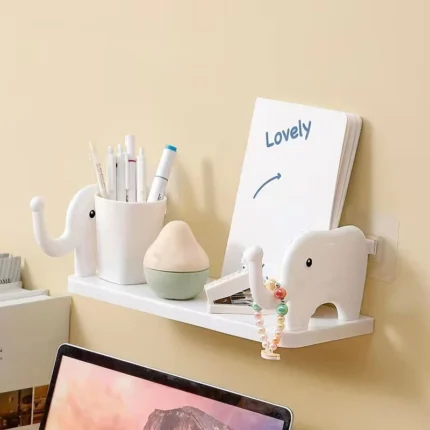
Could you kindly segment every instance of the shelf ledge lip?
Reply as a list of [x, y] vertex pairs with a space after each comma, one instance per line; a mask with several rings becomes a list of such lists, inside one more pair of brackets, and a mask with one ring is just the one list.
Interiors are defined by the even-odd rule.
[[[185, 301], [174, 301], [158, 298], [146, 284], [136, 285], [119, 285], [104, 281], [96, 276], [82, 277], [71, 275], [68, 279], [68, 291], [71, 293], [165, 318], [246, 339], [259, 342], [255, 320], [253, 315], [226, 314], [213, 314], [208, 312], [208, 304], [204, 290], [196, 299]], [[336, 309], [326, 306], [322, 306], [311, 320], [308, 330], [296, 332], [284, 331], [279, 348], [296, 348], [373, 333], [374, 319], [366, 316], [361, 316], [355, 321], [338, 321]], [[275, 317], [271, 315], [265, 317], [267, 330], [269, 334], [274, 331], [275, 323]]]

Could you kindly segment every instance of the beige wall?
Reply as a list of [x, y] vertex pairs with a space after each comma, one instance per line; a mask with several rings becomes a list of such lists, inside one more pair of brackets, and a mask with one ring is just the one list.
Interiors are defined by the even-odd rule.
[[296, 414], [297, 430], [426, 429], [429, 425], [430, 388], [429, 361], [430, 308], [429, 219], [430, 150], [428, 144], [428, 116], [430, 111], [429, 2], [417, 0], [395, 3], [387, 0], [217, 1], [107, 1], [3, 0], [0, 4], [0, 157], [1, 205], [0, 248], [23, 255], [26, 259], [25, 280], [29, 288], [48, 287], [54, 295], [66, 294], [66, 276], [72, 272], [72, 257], [51, 260], [33, 244], [29, 199], [40, 193], [46, 197], [50, 232], [60, 234], [68, 201], [75, 191], [95, 179], [87, 158], [87, 140], [94, 139], [100, 151], [120, 141], [125, 133], [135, 133], [144, 144], [151, 164], [156, 163], [164, 143], [178, 144], [180, 151], [170, 205], [170, 217], [188, 220], [212, 261], [212, 276], [219, 274], [255, 98], [259, 96], [350, 111], [364, 117], [364, 128], [346, 204], [367, 214], [384, 213], [400, 221], [398, 276], [393, 284], [368, 281], [362, 313], [376, 317], [375, 335], [284, 352], [279, 364], [260, 360], [258, 344], [78, 297], [74, 299], [71, 340], [81, 345], [290, 406]]

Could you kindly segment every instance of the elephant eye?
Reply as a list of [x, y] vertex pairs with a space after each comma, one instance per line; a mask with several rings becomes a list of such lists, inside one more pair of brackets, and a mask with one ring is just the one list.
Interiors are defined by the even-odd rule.
[[89, 213], [89, 217], [92, 218], [94, 218], [96, 214], [94, 210], [91, 210]]
[[312, 259], [310, 258], [309, 257], [306, 261], [306, 265], [307, 267], [311, 267], [312, 265]]

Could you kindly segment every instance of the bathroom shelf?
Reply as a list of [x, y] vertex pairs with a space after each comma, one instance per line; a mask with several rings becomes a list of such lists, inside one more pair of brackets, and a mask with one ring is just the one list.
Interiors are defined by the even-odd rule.
[[[206, 295], [204, 291], [194, 300], [184, 301], [175, 301], [165, 300], [157, 297], [146, 284], [125, 286], [113, 284], [102, 280], [97, 277], [78, 277], [73, 275], [68, 278], [68, 291], [75, 294], [151, 314], [168, 319], [251, 340], [258, 341], [258, 337], [253, 315], [245, 315], [214, 314], [208, 313]], [[327, 306], [322, 306], [311, 320], [308, 331], [290, 332], [284, 332], [281, 342], [279, 346], [285, 348], [296, 348], [373, 333], [374, 318], [362, 316], [357, 320], [347, 322], [338, 320], [336, 310]], [[275, 324], [275, 315], [267, 315], [265, 319], [268, 331], [273, 331]]]

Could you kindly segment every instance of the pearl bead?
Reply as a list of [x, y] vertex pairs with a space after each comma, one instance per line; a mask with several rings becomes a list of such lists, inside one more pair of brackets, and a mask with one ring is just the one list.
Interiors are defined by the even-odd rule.
[[263, 342], [267, 341], [267, 335], [265, 334], [261, 335], [260, 338], [261, 342]]
[[274, 279], [270, 279], [265, 282], [265, 286], [268, 290], [273, 291], [276, 289], [276, 281], [272, 280]]
[[277, 325], [277, 329], [282, 330], [286, 327], [285, 326], [283, 323], [278, 323]]
[[269, 345], [270, 344], [266, 341], [264, 342], [262, 342], [262, 347], [265, 349], [267, 349]]
[[281, 287], [277, 289], [276, 289], [274, 293], [274, 296], [279, 300], [283, 300], [286, 296], [287, 294], [285, 289]]
[[285, 321], [285, 317], [281, 315], [278, 315], [277, 317], [277, 321], [283, 323]]
[[256, 324], [258, 327], [262, 327], [264, 323], [262, 319], [259, 320], [258, 321], [257, 319]]
[[281, 329], [277, 329], [275, 332], [275, 336], [278, 337], [282, 336], [282, 331]]
[[285, 316], [287, 314], [288, 310], [288, 308], [286, 304], [282, 303], [277, 306], [276, 310], [279, 316], [280, 315]]
[[262, 309], [255, 301], [252, 305], [253, 310], [257, 312], [260, 312]]
[[262, 318], [262, 314], [260, 313], [255, 313], [254, 315], [257, 320], [261, 319]]
[[273, 352], [274, 351], [277, 349], [277, 345], [273, 343], [270, 344], [270, 348]]
[[272, 340], [272, 344], [278, 345], [280, 341], [280, 339], [279, 338], [275, 338]]
[[260, 335], [265, 333], [266, 331], [266, 329], [264, 327], [260, 327], [258, 330], [258, 334], [260, 334]]

